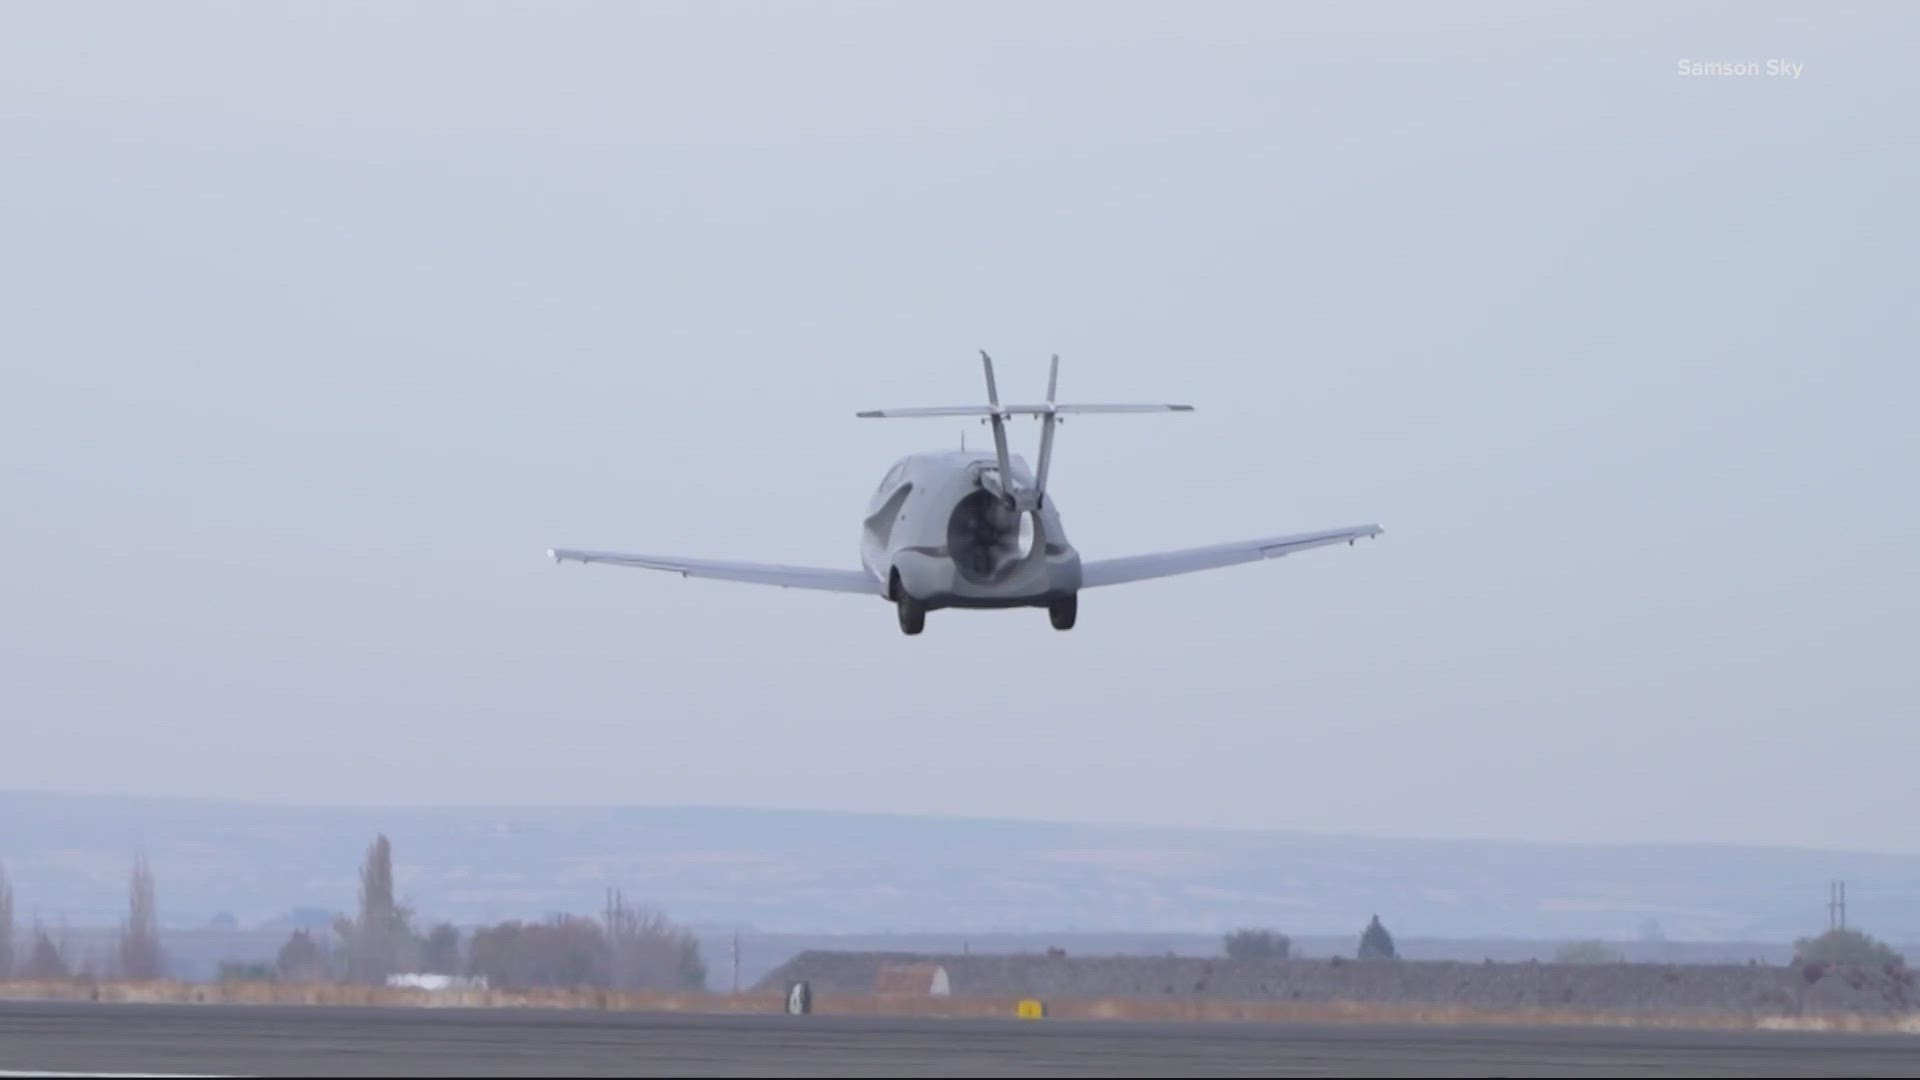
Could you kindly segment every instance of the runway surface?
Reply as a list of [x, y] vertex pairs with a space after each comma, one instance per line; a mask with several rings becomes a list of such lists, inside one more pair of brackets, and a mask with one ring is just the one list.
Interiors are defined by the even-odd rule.
[[1670, 1032], [1597, 1029], [1384, 1028], [1263, 1024], [909, 1019], [868, 1017], [708, 1016], [521, 1010], [99, 1005], [0, 1003], [0, 1074], [25, 1072], [298, 1075], [1140, 1075], [1914, 1075], [1920, 1072], [1920, 1037]]

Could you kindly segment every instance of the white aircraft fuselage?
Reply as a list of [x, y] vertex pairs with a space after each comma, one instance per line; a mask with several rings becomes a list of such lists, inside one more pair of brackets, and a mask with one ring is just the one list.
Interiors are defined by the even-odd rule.
[[[1192, 411], [1190, 405], [1056, 404], [1058, 357], [1052, 361], [1044, 403], [1001, 404], [990, 358], [982, 352], [988, 404], [871, 410], [855, 414], [865, 418], [977, 418], [992, 427], [994, 450], [921, 452], [898, 459], [871, 497], [861, 527], [860, 570], [741, 561], [734, 559], [549, 548], [555, 561], [612, 564], [738, 582], [881, 597], [894, 605], [902, 633], [921, 634], [927, 611], [943, 608], [1046, 607], [1053, 628], [1066, 631], [1076, 624], [1078, 595], [1081, 590], [1189, 573], [1279, 557], [1314, 548], [1377, 536], [1382, 530], [1370, 524], [1084, 562], [1067, 538], [1047, 484], [1056, 427], [1064, 416]], [[1014, 417], [1035, 417], [1041, 426], [1037, 475], [1008, 446], [1006, 424]]]
[[[903, 590], [928, 609], [1045, 606], [1074, 597], [1081, 587], [1081, 559], [1066, 537], [1056, 505], [1051, 497], [1042, 498], [1037, 509], [1017, 511], [1007, 505], [995, 453], [960, 450], [912, 454], [897, 461], [871, 498], [861, 532], [861, 563], [894, 601]], [[1009, 457], [1015, 489], [1034, 489], [1034, 480], [1021, 456]]]

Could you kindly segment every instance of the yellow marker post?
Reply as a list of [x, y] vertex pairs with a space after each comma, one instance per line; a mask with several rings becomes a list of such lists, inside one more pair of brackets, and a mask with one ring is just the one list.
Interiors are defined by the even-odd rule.
[[1024, 1019], [1040, 1019], [1045, 1017], [1045, 1003], [1036, 999], [1025, 999], [1020, 1001], [1017, 1006], [1017, 1017]]

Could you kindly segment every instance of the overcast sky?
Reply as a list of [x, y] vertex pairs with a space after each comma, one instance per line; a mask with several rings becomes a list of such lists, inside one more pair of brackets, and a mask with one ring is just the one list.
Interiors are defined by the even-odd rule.
[[[1915, 509], [1920, 16], [1912, 7], [957, 4], [6, 5], [0, 32], [0, 787], [335, 802], [711, 803], [1524, 839], [1740, 841], [1920, 851], [1912, 814], [1920, 732], [1920, 512]], [[547, 562], [546, 547], [571, 546], [853, 567], [865, 499], [899, 454], [959, 444], [958, 421], [856, 421], [856, 409], [980, 401], [977, 348], [994, 352], [1006, 396], [1037, 395], [1057, 350], [1063, 399], [1189, 401], [1192, 415], [1083, 418], [1063, 428], [1052, 481], [1069, 538], [1089, 558], [1375, 521], [1382, 538], [1255, 565], [1089, 592], [1072, 633], [1051, 631], [1043, 611], [937, 612], [909, 639], [882, 601]], [[1681, 76], [1685, 59], [1803, 63], [1801, 76]]]

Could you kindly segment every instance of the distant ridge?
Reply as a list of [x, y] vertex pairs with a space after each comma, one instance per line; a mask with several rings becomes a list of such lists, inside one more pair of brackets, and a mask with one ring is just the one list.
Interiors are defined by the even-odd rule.
[[194, 925], [221, 911], [250, 926], [303, 907], [348, 910], [356, 900], [358, 859], [377, 832], [393, 840], [401, 899], [426, 915], [467, 922], [598, 910], [610, 885], [687, 923], [804, 932], [993, 931], [1211, 933], [1239, 925], [1270, 925], [1295, 934], [1353, 934], [1377, 911], [1395, 933], [1434, 937], [1631, 938], [1647, 935], [1698, 941], [1787, 941], [1825, 928], [1828, 881], [1847, 880], [1850, 922], [1891, 940], [1920, 940], [1920, 856], [1727, 845], [1579, 844], [1403, 839], [1183, 827], [1108, 825], [724, 807], [325, 807], [210, 799], [0, 792], [0, 857], [14, 884], [18, 917], [109, 923], [123, 915], [127, 874], [137, 849], [153, 863], [164, 922]]

